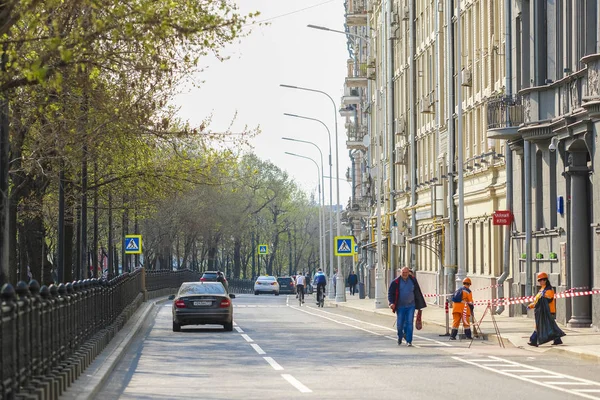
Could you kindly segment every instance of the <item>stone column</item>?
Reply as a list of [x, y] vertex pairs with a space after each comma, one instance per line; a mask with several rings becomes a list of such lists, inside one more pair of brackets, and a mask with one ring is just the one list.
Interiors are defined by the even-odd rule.
[[[590, 246], [590, 226], [588, 214], [589, 205], [587, 191], [588, 182], [587, 151], [570, 152], [570, 164], [566, 169], [571, 178], [571, 225], [569, 230], [570, 238], [570, 253], [571, 263], [570, 267], [571, 287], [590, 287], [590, 262], [589, 258]], [[568, 322], [570, 327], [589, 327], [591, 323], [591, 306], [589, 296], [571, 298], [571, 318]]]

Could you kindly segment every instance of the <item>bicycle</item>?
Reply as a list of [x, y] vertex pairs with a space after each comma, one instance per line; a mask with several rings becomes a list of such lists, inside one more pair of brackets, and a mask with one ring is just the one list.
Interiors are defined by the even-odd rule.
[[298, 285], [300, 286], [297, 286], [297, 295], [299, 302], [299, 306], [303, 306], [302, 305], [304, 302], [304, 289], [302, 285]]
[[318, 285], [317, 290], [317, 306], [322, 308], [323, 306], [324, 308], [324, 299], [325, 295], [324, 290], [325, 289], [324, 286], [320, 285]]

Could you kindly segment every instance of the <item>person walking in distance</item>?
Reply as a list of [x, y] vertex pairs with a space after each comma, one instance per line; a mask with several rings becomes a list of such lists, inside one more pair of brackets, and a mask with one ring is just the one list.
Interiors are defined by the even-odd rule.
[[470, 319], [473, 309], [473, 297], [470, 289], [471, 283], [471, 279], [467, 277], [462, 280], [463, 286], [454, 293], [452, 298], [453, 304], [452, 312], [453, 318], [452, 330], [451, 333], [450, 340], [456, 340], [461, 320], [462, 322], [466, 338], [472, 339], [472, 335], [470, 327]]
[[355, 273], [354, 271], [351, 271], [348, 277], [348, 283], [351, 296], [352, 294], [353, 296], [356, 292], [356, 286], [358, 283], [358, 277]]
[[423, 295], [417, 280], [415, 277], [410, 275], [409, 268], [405, 267], [401, 269], [401, 275], [392, 281], [388, 290], [388, 301], [390, 309], [397, 314], [398, 345], [402, 345], [402, 339], [406, 337], [407, 346], [412, 346], [413, 336], [414, 318], [415, 310], [421, 310], [427, 306]]
[[[537, 274], [537, 279], [540, 289], [534, 298], [534, 302], [528, 305], [528, 308], [534, 309], [542, 297], [548, 299], [548, 305], [552, 321], [554, 321], [556, 317], [556, 306], [554, 298], [555, 293], [551, 284], [548, 278], [548, 274], [545, 272], [541, 272]], [[536, 347], [539, 345], [538, 340], [538, 331], [536, 325], [536, 328], [530, 337], [528, 344]], [[552, 345], [558, 345], [563, 344], [561, 337], [556, 337], [553, 341]]]

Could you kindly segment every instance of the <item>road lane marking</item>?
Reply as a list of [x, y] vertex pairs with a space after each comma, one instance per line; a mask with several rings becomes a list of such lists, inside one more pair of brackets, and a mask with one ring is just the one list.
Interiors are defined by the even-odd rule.
[[252, 340], [247, 334], [241, 334], [242, 337], [248, 342], [253, 342], [253, 338]]
[[281, 376], [291, 384], [302, 393], [311, 393], [312, 391], [291, 375], [287, 374], [281, 374]]
[[[587, 385], [596, 387], [600, 386], [599, 382], [589, 380], [559, 373], [508, 360], [490, 355], [489, 359], [481, 360], [471, 360], [464, 358], [456, 357], [452, 357], [453, 359], [493, 372], [555, 390], [585, 398], [598, 400], [600, 397], [585, 394], [586, 389], [569, 389], [560, 387], [559, 385]], [[500, 370], [490, 367], [490, 365], [498, 365], [498, 361], [506, 363], [501, 365], [505, 367], [518, 366], [523, 368], [530, 372], [539, 374], [533, 375], [523, 375], [513, 374], [518, 370], [511, 370], [508, 372], [505, 370]], [[556, 382], [551, 379], [564, 379], [564, 381]], [[595, 394], [600, 388], [598, 389], [593, 389]]]
[[271, 357], [262, 357], [276, 370], [283, 370], [284, 368], [280, 365]]
[[290, 308], [296, 309], [302, 312], [322, 318], [336, 323], [354, 328], [360, 330], [379, 336], [383, 336], [383, 334], [382, 334], [362, 328], [346, 323], [321, 315], [307, 311], [308, 310], [301, 309], [297, 307], [292, 307]]
[[244, 332], [239, 326], [235, 326], [235, 328], [238, 333], [242, 333]]
[[261, 355], [266, 354], [266, 353], [258, 344], [252, 343], [251, 345], [255, 350], [257, 353]]
[[[390, 331], [397, 332], [397, 329], [375, 324], [350, 317], [318, 309], [319, 313], [323, 313], [333, 315], [338, 317], [343, 318], [356, 322]], [[295, 306], [289, 306], [292, 308], [301, 311], [306, 312], [309, 314], [321, 317], [322, 318], [327, 319], [340, 324], [352, 327], [356, 329], [362, 330], [380, 336], [384, 335], [362, 328], [329, 318], [316, 314], [311, 313], [299, 308]], [[453, 347], [452, 345], [432, 339], [418, 335], [413, 335], [413, 337], [422, 340], [429, 341], [441, 346], [449, 347]], [[388, 336], [384, 336], [393, 340], [397, 340], [398, 339]], [[315, 309], [314, 307], [310, 307], [311, 309]], [[412, 345], [415, 347], [420, 347], [416, 346]]]

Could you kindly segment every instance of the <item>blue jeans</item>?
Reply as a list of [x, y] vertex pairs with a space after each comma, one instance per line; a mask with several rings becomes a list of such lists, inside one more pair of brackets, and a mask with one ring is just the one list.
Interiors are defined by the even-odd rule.
[[412, 343], [413, 337], [414, 316], [415, 312], [415, 304], [405, 306], [398, 306], [396, 311], [397, 317], [397, 325], [398, 337], [401, 341], [406, 333], [406, 343]]

